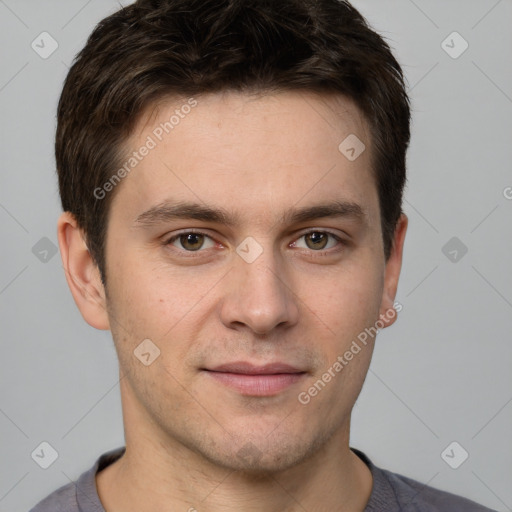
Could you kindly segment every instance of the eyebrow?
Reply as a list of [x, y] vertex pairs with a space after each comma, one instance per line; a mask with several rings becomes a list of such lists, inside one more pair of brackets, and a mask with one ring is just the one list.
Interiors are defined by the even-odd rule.
[[[223, 208], [216, 208], [192, 202], [178, 202], [166, 201], [154, 206], [137, 216], [134, 227], [149, 227], [179, 219], [190, 219], [221, 224], [231, 227], [241, 223], [241, 218], [239, 214], [230, 212]], [[283, 224], [293, 224], [323, 218], [347, 218], [361, 222], [366, 221], [368, 216], [364, 208], [354, 202], [339, 200], [321, 204], [289, 209], [280, 216], [279, 222]]]

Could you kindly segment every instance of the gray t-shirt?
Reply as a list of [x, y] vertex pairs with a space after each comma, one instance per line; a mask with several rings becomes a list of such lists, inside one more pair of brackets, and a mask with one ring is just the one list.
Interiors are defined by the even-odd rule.
[[[467, 499], [431, 487], [396, 473], [376, 467], [364, 453], [354, 448], [350, 448], [368, 465], [373, 477], [373, 486], [369, 501], [363, 512], [496, 512]], [[93, 467], [82, 474], [76, 482], [67, 484], [58, 489], [40, 502], [28, 512], [105, 512], [98, 496], [95, 479], [96, 473], [120, 458], [124, 452], [125, 446], [105, 453], [99, 457]]]

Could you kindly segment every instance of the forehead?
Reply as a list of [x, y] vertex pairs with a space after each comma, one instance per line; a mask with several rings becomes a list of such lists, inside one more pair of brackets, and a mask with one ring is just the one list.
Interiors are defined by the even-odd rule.
[[124, 179], [116, 193], [112, 207], [122, 202], [124, 212], [135, 218], [145, 211], [172, 198], [227, 209], [237, 213], [239, 218], [246, 221], [285, 217], [281, 214], [295, 205], [305, 206], [328, 201], [346, 201], [360, 205], [370, 218], [377, 215], [378, 197], [370, 164], [371, 146], [368, 125], [353, 101], [339, 95], [292, 91], [261, 95], [225, 92], [194, 97], [168, 98], [153, 105], [144, 112], [127, 143], [126, 157], [139, 152], [137, 163]]

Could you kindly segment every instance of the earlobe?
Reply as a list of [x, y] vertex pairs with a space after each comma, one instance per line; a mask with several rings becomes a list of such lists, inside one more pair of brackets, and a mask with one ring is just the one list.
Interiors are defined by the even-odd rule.
[[59, 218], [58, 223], [58, 239], [63, 266], [67, 282], [76, 304], [86, 322], [97, 329], [108, 330], [109, 326], [105, 292], [98, 268], [93, 259], [87, 247], [84, 236], [73, 215], [69, 212], [63, 212]]
[[402, 213], [398, 221], [395, 229], [393, 245], [389, 259], [386, 263], [384, 281], [384, 285], [380, 311], [380, 319], [386, 328], [395, 322], [397, 315], [397, 311], [394, 307], [394, 304], [402, 262], [404, 242], [408, 224], [408, 219], [406, 215]]

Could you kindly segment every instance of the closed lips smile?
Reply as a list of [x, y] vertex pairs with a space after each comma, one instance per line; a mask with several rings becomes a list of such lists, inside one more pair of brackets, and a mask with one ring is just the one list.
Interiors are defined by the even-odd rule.
[[204, 369], [207, 374], [218, 382], [239, 392], [240, 394], [248, 396], [270, 396], [275, 395], [304, 378], [307, 372], [284, 363], [273, 363], [260, 366], [245, 362], [237, 362]]

